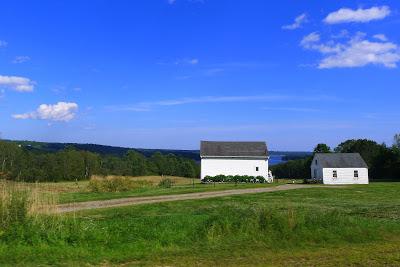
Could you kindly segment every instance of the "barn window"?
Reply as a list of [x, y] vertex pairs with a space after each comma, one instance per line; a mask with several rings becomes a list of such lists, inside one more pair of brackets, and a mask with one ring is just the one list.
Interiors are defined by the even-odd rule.
[[333, 177], [334, 179], [337, 178], [337, 171], [335, 170], [333, 170]]
[[256, 171], [259, 171], [259, 167], [256, 167]]
[[359, 176], [358, 170], [354, 170], [354, 178], [358, 178]]

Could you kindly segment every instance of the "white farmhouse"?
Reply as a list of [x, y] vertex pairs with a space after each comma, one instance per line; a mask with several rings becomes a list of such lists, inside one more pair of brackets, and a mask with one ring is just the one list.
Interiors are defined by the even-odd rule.
[[312, 161], [311, 168], [311, 174], [312, 180], [316, 180], [321, 182], [324, 184], [369, 184], [368, 173], [368, 166], [362, 158], [359, 153], [316, 153]]
[[207, 141], [201, 141], [200, 155], [201, 159], [201, 179], [203, 179], [207, 176], [226, 175], [237, 175], [262, 176], [266, 179], [268, 179], [268, 150], [265, 142], [229, 142]]

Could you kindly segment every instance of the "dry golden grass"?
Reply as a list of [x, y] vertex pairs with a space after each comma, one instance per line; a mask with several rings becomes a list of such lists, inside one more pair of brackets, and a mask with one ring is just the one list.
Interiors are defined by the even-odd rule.
[[[166, 178], [173, 180], [174, 184], [179, 185], [183, 185], [192, 184], [192, 179], [183, 177], [167, 176], [141, 176], [137, 177], [125, 176], [121, 176], [109, 175], [105, 177], [103, 176], [94, 175], [90, 178], [93, 179], [107, 179], [122, 178], [126, 178], [136, 182], [143, 181], [149, 182], [156, 186], [158, 185], [160, 181]], [[199, 183], [199, 179], [195, 179], [195, 183]]]
[[56, 194], [44, 194], [40, 187], [37, 183], [35, 184], [20, 183], [7, 181], [5, 180], [0, 180], [0, 201], [1, 203], [0, 208], [3, 209], [3, 213], [7, 209], [12, 206], [12, 202], [16, 202], [25, 203], [28, 214], [32, 216], [35, 216], [41, 213], [48, 213], [46, 214], [54, 213], [58, 200]]
[[[7, 187], [16, 187], [20, 189], [30, 190], [35, 192], [35, 194], [41, 194], [52, 195], [53, 198], [56, 198], [59, 193], [89, 192], [88, 186], [90, 181], [85, 181], [57, 182], [30, 183], [22, 182], [17, 182], [5, 180], [1, 180], [0, 186], [0, 190], [1, 190]], [[183, 177], [165, 176], [141, 176], [137, 177], [125, 176], [117, 176], [113, 175], [103, 176], [93, 175], [90, 179], [106, 179], [125, 178], [139, 183], [142, 181], [157, 186], [160, 182], [162, 180], [166, 178], [172, 179], [175, 185], [187, 185], [192, 184], [192, 179]], [[195, 183], [199, 183], [199, 179], [194, 179]]]
[[3, 180], [3, 184], [5, 184], [9, 186], [18, 186], [18, 188], [33, 189], [40, 191], [38, 192], [49, 193], [59, 193], [76, 192], [85, 191], [88, 181], [68, 182], [48, 182], [34, 183], [18, 182]]

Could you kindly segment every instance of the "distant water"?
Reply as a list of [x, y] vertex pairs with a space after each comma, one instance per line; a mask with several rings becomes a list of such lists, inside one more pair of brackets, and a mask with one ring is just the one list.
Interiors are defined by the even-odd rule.
[[286, 162], [287, 161], [283, 159], [283, 155], [270, 155], [269, 161], [269, 165], [274, 165]]

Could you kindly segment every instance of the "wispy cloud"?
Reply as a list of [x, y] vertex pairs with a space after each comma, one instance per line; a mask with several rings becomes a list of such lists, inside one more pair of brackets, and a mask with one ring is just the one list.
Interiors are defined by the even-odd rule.
[[215, 96], [193, 97], [189, 97], [176, 99], [164, 100], [149, 102], [141, 102], [130, 105], [124, 105], [112, 106], [106, 107], [110, 110], [115, 111], [125, 111], [144, 112], [153, 110], [156, 106], [174, 106], [192, 104], [218, 103], [241, 102], [267, 102], [290, 101], [324, 101], [322, 100], [338, 101], [338, 98], [324, 95], [309, 96], [275, 95], [253, 95], [251, 96]]
[[0, 88], [2, 87], [8, 89], [9, 89], [20, 92], [30, 92], [34, 90], [34, 88], [35, 82], [30, 80], [31, 79], [23, 77], [15, 76], [6, 76], [0, 75]]
[[[196, 3], [203, 3], [206, 1], [204, 0], [187, 0], [187, 2]], [[177, 1], [178, 0], [167, 0], [167, 3], [171, 5], [175, 4]]]
[[320, 35], [314, 32], [304, 37], [300, 43], [303, 48], [320, 52], [324, 56], [318, 64], [318, 68], [324, 69], [331, 68], [341, 68], [362, 67], [368, 65], [381, 65], [388, 68], [395, 68], [400, 60], [400, 50], [397, 44], [388, 41], [384, 41], [386, 37], [383, 35], [375, 35], [375, 39], [379, 39], [381, 41], [376, 41], [366, 40], [366, 33], [358, 33], [346, 42], [335, 42], [333, 39], [324, 43], [320, 41]]
[[177, 60], [176, 60], [174, 64], [177, 65], [197, 65], [199, 63], [199, 59], [195, 58], [185, 58]]
[[180, 58], [173, 60], [169, 60], [157, 62], [158, 65], [172, 66], [174, 65], [185, 66], [196, 65], [200, 62], [198, 58], [192, 57], [188, 57], [186, 58]]
[[291, 24], [282, 26], [282, 29], [287, 30], [294, 30], [300, 28], [304, 23], [308, 22], [307, 14], [305, 13], [303, 13], [295, 18], [294, 22]]
[[68, 122], [74, 118], [78, 109], [78, 105], [75, 103], [59, 102], [53, 105], [49, 104], [43, 104], [38, 107], [36, 111], [20, 114], [14, 114], [12, 117], [16, 119], [37, 119], [55, 121], [61, 121]]
[[263, 110], [274, 111], [280, 111], [297, 112], [319, 112], [322, 110], [310, 108], [291, 107], [264, 107]]
[[391, 12], [389, 6], [375, 6], [377, 7], [372, 7], [368, 9], [364, 9], [360, 8], [355, 10], [348, 8], [342, 8], [336, 11], [329, 14], [324, 20], [325, 23], [330, 24], [334, 24], [354, 22], [365, 23], [374, 20], [380, 20], [390, 15]]
[[378, 40], [385, 42], [388, 40], [386, 36], [383, 34], [375, 34], [373, 37]]
[[[205, 63], [201, 64], [201, 67], [186, 69], [187, 71], [186, 73], [176, 76], [175, 79], [180, 80], [186, 80], [191, 78], [206, 77], [211, 77], [219, 75], [224, 73], [228, 73], [242, 70], [260, 68], [273, 67], [277, 64], [269, 62], [245, 61], [227, 61], [229, 62], [211, 63]], [[161, 64], [163, 63], [158, 63]]]
[[12, 62], [12, 63], [17, 64], [24, 63], [30, 60], [30, 57], [28, 56], [16, 56]]
[[0, 49], [2, 47], [6, 47], [8, 44], [6, 41], [0, 40]]

